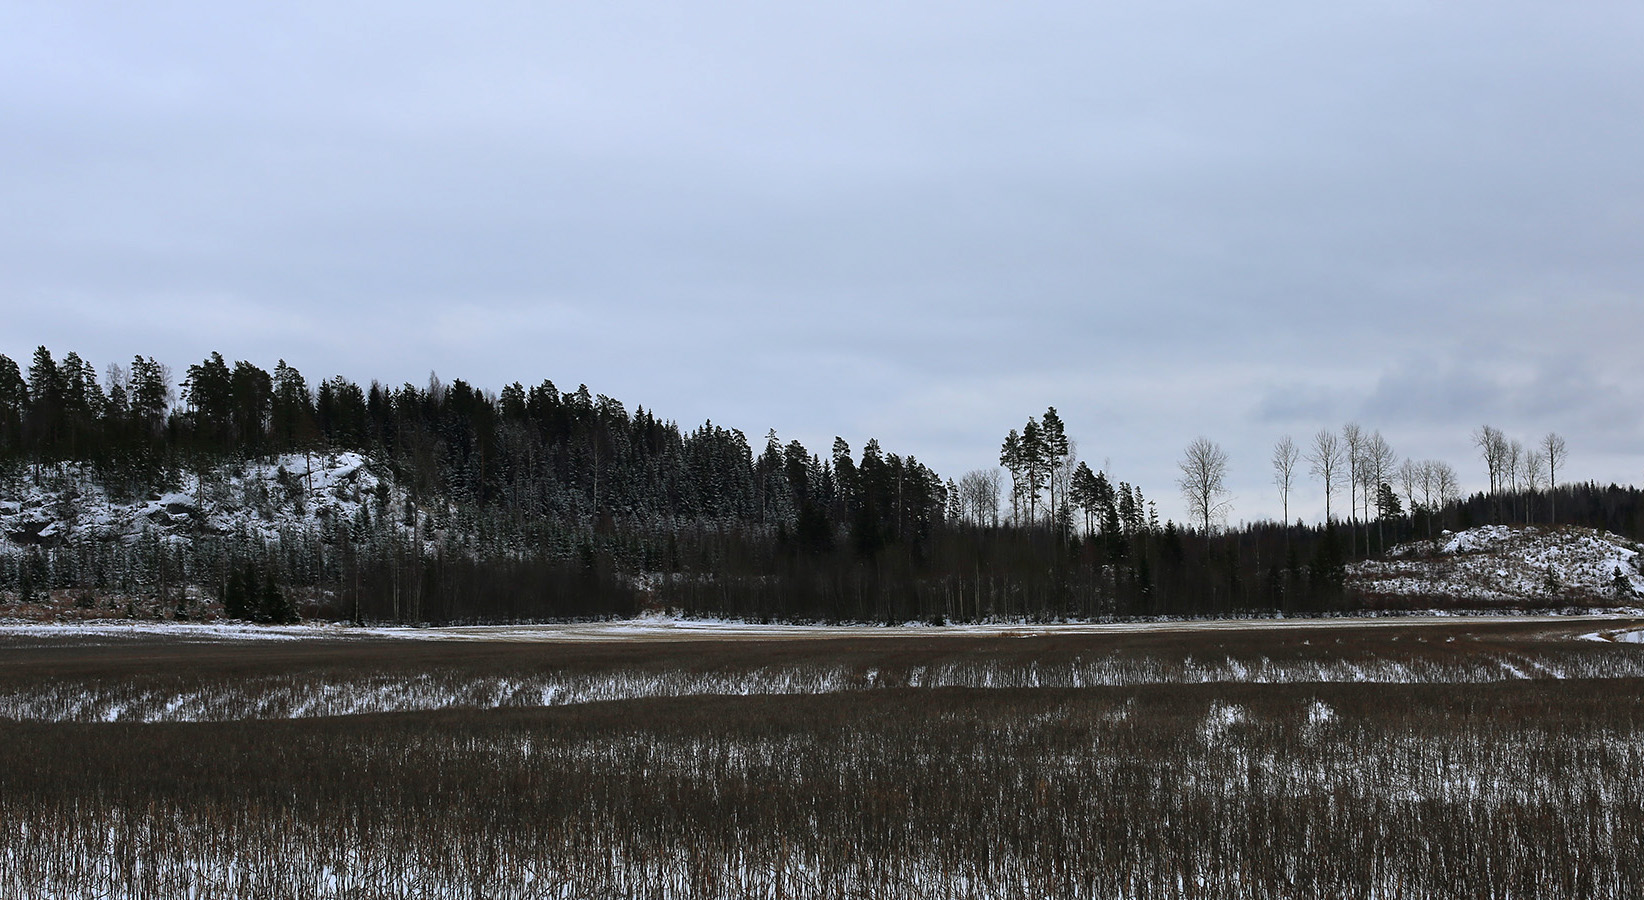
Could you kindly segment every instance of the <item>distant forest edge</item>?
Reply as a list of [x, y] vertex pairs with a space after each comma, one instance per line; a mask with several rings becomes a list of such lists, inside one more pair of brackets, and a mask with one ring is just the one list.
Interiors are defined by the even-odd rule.
[[[859, 454], [837, 437], [825, 456], [769, 432], [758, 452], [742, 432], [708, 422], [691, 430], [606, 396], [515, 382], [494, 395], [460, 380], [363, 388], [339, 376], [313, 386], [282, 360], [272, 372], [213, 353], [175, 382], [168, 367], [144, 356], [100, 374], [74, 352], [59, 362], [41, 346], [26, 371], [0, 354], [0, 498], [12, 519], [35, 522], [0, 541], [0, 600], [20, 605], [65, 593], [86, 609], [169, 616], [231, 615], [274, 622], [304, 616], [364, 621], [463, 622], [622, 616], [653, 608], [745, 619], [906, 622], [1334, 612], [1367, 606], [1345, 588], [1346, 564], [1412, 537], [1499, 521], [1580, 524], [1638, 539], [1644, 526], [1644, 498], [1636, 487], [1556, 483], [1521, 470], [1562, 462], [1562, 440], [1537, 456], [1486, 427], [1476, 435], [1493, 490], [1461, 498], [1446, 465], [1398, 462], [1380, 436], [1349, 426], [1342, 442], [1321, 430], [1305, 455], [1285, 438], [1274, 451], [1275, 481], [1287, 499], [1305, 457], [1329, 493], [1346, 488], [1350, 512], [1324, 526], [1274, 521], [1218, 528], [1227, 456], [1203, 438], [1188, 449], [1179, 486], [1198, 522], [1161, 522], [1139, 487], [1079, 462], [1054, 407], [1004, 438], [999, 465], [948, 478], [869, 439]], [[156, 514], [137, 532], [50, 527], [58, 519], [77, 520], [93, 494], [106, 504], [155, 502], [186, 490], [192, 498], [178, 516]], [[356, 453], [372, 477], [316, 495], [314, 458]], [[260, 460], [272, 481], [253, 477]]]

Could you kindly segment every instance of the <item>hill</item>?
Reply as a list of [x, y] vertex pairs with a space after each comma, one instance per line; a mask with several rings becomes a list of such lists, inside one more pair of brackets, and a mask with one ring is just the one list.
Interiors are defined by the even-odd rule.
[[338, 453], [284, 454], [261, 461], [237, 462], [178, 474], [174, 489], [122, 496], [77, 466], [63, 466], [24, 481], [14, 498], [0, 499], [0, 553], [16, 553], [29, 546], [55, 546], [79, 540], [133, 542], [147, 535], [168, 541], [185, 541], [200, 532], [221, 535], [240, 533], [271, 541], [292, 530], [321, 530], [333, 521], [353, 522], [369, 501], [403, 500], [403, 491], [391, 491], [392, 478], [361, 454], [347, 451]]
[[1644, 546], [1609, 532], [1577, 526], [1548, 527], [1490, 525], [1397, 545], [1383, 557], [1349, 564], [1347, 586], [1371, 607], [1402, 608], [1534, 608], [1634, 606], [1644, 591]]
[[1227, 529], [1164, 522], [1139, 485], [1074, 462], [1054, 406], [1005, 436], [1000, 457], [1010, 476], [988, 467], [950, 479], [870, 438], [857, 452], [837, 436], [824, 454], [767, 431], [762, 444], [710, 420], [693, 429], [587, 389], [515, 382], [494, 393], [460, 380], [394, 387], [333, 377], [313, 385], [283, 360], [270, 371], [213, 353], [176, 382], [163, 364], [141, 356], [99, 381], [96, 368], [72, 352], [59, 363], [41, 346], [26, 371], [0, 354], [0, 616], [58, 613], [194, 619], [251, 608], [254, 616], [427, 623], [529, 621], [627, 616], [648, 608], [743, 620], [854, 622], [1039, 621], [1323, 614], [1392, 608], [1609, 602], [1619, 596], [1609, 555], [1592, 561], [1592, 572], [1524, 559], [1477, 572], [1457, 560], [1485, 549], [1435, 543], [1371, 565], [1355, 561], [1435, 528], [1548, 518], [1644, 539], [1644, 490], [1579, 483], [1458, 498], [1449, 490], [1400, 503], [1389, 486], [1370, 523], [1254, 522]]

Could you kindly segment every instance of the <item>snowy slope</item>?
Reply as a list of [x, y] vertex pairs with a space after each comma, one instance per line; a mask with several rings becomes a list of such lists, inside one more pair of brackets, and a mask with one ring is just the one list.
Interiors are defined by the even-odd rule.
[[401, 496], [385, 472], [379, 473], [361, 453], [345, 452], [333, 454], [291, 454], [260, 461], [220, 467], [206, 472], [183, 472], [177, 490], [132, 498], [115, 498], [102, 484], [76, 467], [35, 472], [0, 490], [0, 553], [19, 553], [29, 546], [51, 546], [80, 540], [131, 541], [148, 532], [165, 540], [184, 541], [195, 535], [242, 533], [272, 541], [283, 532], [315, 530], [335, 521], [353, 522], [365, 508], [370, 516], [380, 508], [397, 510]]
[[1619, 536], [1579, 527], [1488, 526], [1396, 546], [1383, 558], [1349, 565], [1348, 588], [1371, 601], [1410, 601], [1439, 606], [1589, 606], [1634, 605], [1644, 593], [1644, 557], [1638, 544]]

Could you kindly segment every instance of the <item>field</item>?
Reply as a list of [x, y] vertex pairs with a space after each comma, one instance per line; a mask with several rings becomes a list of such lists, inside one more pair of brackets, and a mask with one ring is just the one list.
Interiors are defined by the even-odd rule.
[[1601, 638], [1619, 622], [1455, 620], [1194, 628], [892, 632], [630, 634], [627, 639], [447, 631], [428, 641], [382, 635], [244, 641], [229, 633], [0, 632], [0, 895], [20, 897], [567, 898], [895, 898], [1644, 897], [1644, 645]]

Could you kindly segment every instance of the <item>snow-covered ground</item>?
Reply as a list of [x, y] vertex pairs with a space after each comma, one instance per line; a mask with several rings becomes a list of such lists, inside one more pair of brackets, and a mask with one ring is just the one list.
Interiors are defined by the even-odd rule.
[[1121, 687], [1180, 684], [1481, 684], [1533, 680], [1644, 678], [1644, 657], [1633, 653], [1598, 657], [1491, 651], [1460, 654], [1448, 659], [1383, 658], [1243, 659], [1221, 655], [1179, 660], [1101, 656], [1057, 663], [1011, 663], [995, 660], [953, 662], [893, 671], [839, 664], [812, 664], [719, 671], [624, 669], [595, 672], [523, 671], [508, 675], [429, 672], [410, 677], [389, 673], [327, 676], [303, 673], [247, 677], [230, 683], [190, 684], [154, 680], [136, 684], [97, 679], [62, 679], [18, 689], [0, 690], [0, 721], [89, 722], [195, 722], [301, 718], [458, 709], [534, 708], [664, 697], [840, 694], [887, 689], [1019, 689]]
[[[522, 668], [516, 671], [473, 671], [437, 667], [413, 674], [375, 670], [320, 672], [305, 670], [201, 681], [180, 673], [157, 672], [139, 679], [59, 678], [0, 690], [0, 721], [185, 722], [296, 718], [433, 710], [555, 706], [656, 697], [832, 694], [896, 688], [1006, 689], [1115, 687], [1166, 684], [1286, 684], [1309, 683], [1470, 684], [1525, 680], [1644, 678], [1644, 655], [1624, 648], [1582, 650], [1583, 641], [1633, 642], [1641, 623], [1616, 617], [1508, 616], [1491, 620], [1555, 624], [1526, 645], [1460, 646], [1435, 638], [1424, 650], [1419, 635], [1410, 644], [1386, 643], [1386, 651], [1287, 655], [1225, 649], [1219, 638], [1190, 655], [1113, 652], [1124, 640], [1091, 645], [1109, 650], [1025, 660], [964, 653], [920, 665], [868, 665], [855, 661], [808, 657], [749, 668], [620, 666], [606, 670]], [[914, 627], [765, 626], [730, 622], [692, 622], [656, 617], [639, 621], [566, 625], [412, 629], [327, 626], [258, 627], [110, 623], [72, 626], [18, 625], [0, 627], [0, 647], [159, 636], [184, 641], [392, 638], [409, 640], [540, 641], [782, 640], [876, 636], [993, 636], [1005, 639], [1081, 634], [1138, 635], [1171, 631], [1226, 633], [1264, 629], [1315, 629], [1318, 642], [1337, 642], [1348, 629], [1457, 625], [1456, 617], [1392, 617], [1368, 619], [1272, 620], [1024, 626]]]
[[[424, 627], [402, 626], [357, 626], [329, 623], [276, 626], [234, 622], [200, 623], [114, 619], [59, 623], [0, 621], [0, 641], [39, 640], [109, 641], [138, 638], [160, 638], [184, 641], [265, 641], [393, 639], [397, 640], [538, 643], [806, 640], [887, 637], [977, 637], [1028, 638], [1079, 635], [1114, 635], [1171, 632], [1238, 632], [1255, 630], [1325, 628], [1354, 629], [1456, 624], [1458, 616], [1441, 609], [1406, 614], [1316, 618], [1250, 618], [1050, 623], [1007, 622], [934, 626], [916, 622], [899, 625], [762, 624], [735, 620], [686, 618], [656, 614], [629, 619], [558, 623]], [[1636, 619], [1644, 619], [1644, 607], [1597, 610], [1581, 615], [1501, 614], [1488, 616], [1491, 622], [1566, 624], [1588, 621], [1605, 635], [1628, 634]]]
[[1644, 592], [1644, 561], [1639, 544], [1616, 535], [1578, 527], [1496, 526], [1482, 527], [1393, 547], [1385, 558], [1350, 564], [1348, 587], [1370, 598], [1412, 600], [1425, 604], [1456, 606], [1632, 606]]

